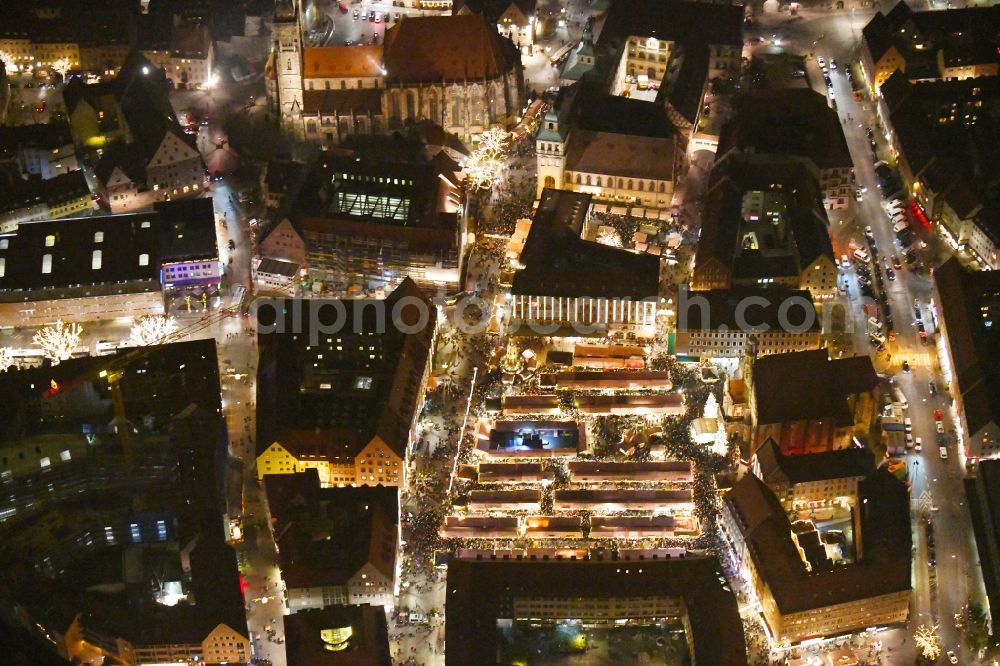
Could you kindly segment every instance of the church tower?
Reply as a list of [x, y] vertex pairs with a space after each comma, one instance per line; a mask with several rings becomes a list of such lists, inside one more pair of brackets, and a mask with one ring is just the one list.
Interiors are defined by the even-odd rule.
[[300, 115], [302, 108], [302, 36], [300, 23], [299, 0], [277, 0], [274, 21], [274, 59], [278, 104], [282, 121], [292, 120], [298, 134], [303, 132]]
[[564, 176], [566, 141], [560, 130], [558, 117], [556, 111], [550, 108], [545, 115], [536, 139], [537, 187], [536, 198], [540, 198], [542, 191], [546, 188], [573, 189], [568, 187], [564, 188], [563, 180]]

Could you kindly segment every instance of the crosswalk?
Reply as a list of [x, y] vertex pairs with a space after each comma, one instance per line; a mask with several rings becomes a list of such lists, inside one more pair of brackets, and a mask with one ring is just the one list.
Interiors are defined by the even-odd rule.
[[935, 362], [935, 354], [929, 351], [915, 350], [917, 351], [901, 350], [892, 353], [890, 361], [892, 366], [896, 368], [901, 368], [904, 359], [910, 367], [932, 367]]

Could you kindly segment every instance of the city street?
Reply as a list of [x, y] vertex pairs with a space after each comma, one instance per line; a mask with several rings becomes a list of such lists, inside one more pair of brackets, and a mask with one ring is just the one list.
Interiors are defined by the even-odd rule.
[[[919, 625], [940, 625], [942, 651], [954, 650], [963, 664], [977, 663], [976, 656], [967, 652], [953, 617], [969, 600], [985, 604], [985, 593], [964, 490], [965, 462], [954, 442], [953, 414], [945, 389], [929, 307], [932, 277], [918, 274], [906, 266], [896, 272], [896, 280], [884, 280], [897, 337], [887, 345], [885, 353], [876, 353], [868, 340], [867, 316], [862, 305], [874, 303], [861, 297], [854, 267], [842, 271], [840, 281], [848, 281], [848, 293], [842, 300], [854, 318], [849, 330], [855, 353], [872, 353], [878, 370], [888, 375], [902, 388], [910, 408], [904, 413], [912, 420], [913, 436], [923, 440], [922, 452], [907, 451], [906, 456], [912, 482], [914, 558], [914, 588], [909, 626], [879, 633], [888, 663], [912, 663], [917, 654], [912, 635]], [[871, 127], [876, 138], [878, 156], [885, 160], [889, 153], [871, 101], [856, 101], [845, 68], [851, 62], [856, 80], [862, 80], [858, 60], [860, 30], [871, 17], [871, 10], [818, 11], [806, 9], [799, 12], [803, 19], [791, 21], [786, 14], [761, 16], [748, 38], [758, 37], [777, 42], [789, 52], [838, 60], [842, 67], [829, 71], [833, 93], [855, 167], [856, 184], [867, 188], [860, 202], [851, 201], [847, 214], [832, 215], [831, 236], [836, 256], [852, 254], [847, 247], [852, 241], [866, 248], [865, 227], [870, 224], [879, 252], [872, 260], [882, 263], [882, 257], [903, 256], [889, 217], [885, 212], [866, 130]], [[928, 511], [934, 526], [936, 566], [928, 565], [926, 535], [917, 505], [926, 491], [935, 509]], [[949, 440], [947, 460], [939, 456], [934, 421], [935, 409], [943, 413]], [[807, 57], [807, 68], [815, 90], [827, 93], [816, 59]], [[927, 335], [927, 344], [920, 341], [913, 305], [919, 304]], [[922, 230], [916, 235], [930, 246], [924, 253], [933, 252], [935, 240]], [[931, 397], [928, 382], [933, 379], [940, 391]], [[879, 318], [885, 319], [884, 308], [879, 308]], [[902, 370], [904, 360], [911, 370]]]

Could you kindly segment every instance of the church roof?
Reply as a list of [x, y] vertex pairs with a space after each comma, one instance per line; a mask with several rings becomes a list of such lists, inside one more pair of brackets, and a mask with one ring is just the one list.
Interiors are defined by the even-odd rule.
[[309, 47], [303, 50], [303, 78], [339, 78], [382, 77], [383, 45]]
[[387, 32], [384, 42], [384, 61], [390, 82], [428, 82], [478, 80], [498, 78], [518, 64], [517, 51], [511, 42], [499, 36], [495, 29], [480, 15], [412, 17], [393, 25]]

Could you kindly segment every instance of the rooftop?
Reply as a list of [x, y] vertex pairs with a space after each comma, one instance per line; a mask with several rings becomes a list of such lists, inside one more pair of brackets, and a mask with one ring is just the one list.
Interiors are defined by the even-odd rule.
[[856, 521], [860, 526], [862, 549], [860, 560], [852, 564], [814, 572], [808, 571], [792, 538], [792, 525], [773, 492], [753, 474], [747, 474], [726, 494], [724, 503], [736, 519], [747, 545], [755, 568], [770, 590], [781, 613], [786, 614], [806, 611], [895, 592], [910, 590], [911, 538], [909, 515], [909, 495], [906, 486], [883, 467], [859, 483]]
[[783, 455], [775, 442], [769, 438], [756, 452], [762, 478], [765, 483], [785, 483], [796, 484], [834, 479], [855, 477], [864, 478], [875, 472], [874, 455], [866, 448], [855, 447], [828, 452], [797, 455]]
[[871, 391], [878, 387], [879, 381], [870, 358], [866, 356], [830, 359], [826, 349], [820, 349], [762, 356], [755, 359], [752, 368], [752, 381], [756, 410], [755, 421], [760, 424], [766, 424], [827, 418], [834, 418], [838, 424], [847, 425], [853, 420], [847, 399], [854, 394]]
[[84, 172], [79, 169], [49, 179], [31, 178], [23, 181], [15, 175], [9, 185], [5, 184], [0, 188], [0, 211], [5, 212], [45, 204], [49, 206], [58, 206], [79, 198], [90, 197], [90, 192]]
[[209, 197], [158, 202], [154, 203], [154, 220], [159, 232], [159, 246], [161, 261], [166, 262], [205, 259], [218, 260], [217, 234], [213, 199]]
[[497, 657], [497, 619], [513, 619], [513, 600], [520, 598], [614, 598], [647, 597], [652, 589], [664, 597], [683, 597], [690, 629], [689, 641], [693, 648], [693, 662], [737, 666], [747, 663], [742, 625], [734, 595], [724, 588], [718, 562], [714, 559], [628, 560], [616, 559], [603, 560], [550, 559], [546, 561], [480, 560], [452, 560], [448, 566], [448, 596], [446, 602], [446, 661], [458, 664], [493, 664]]
[[743, 46], [742, 32], [743, 10], [737, 5], [699, 2], [688, 0], [624, 0], [613, 3], [603, 22], [595, 31], [599, 47], [620, 48], [628, 36], [647, 37], [688, 45], [720, 45]]
[[[409, 277], [383, 301], [369, 300], [332, 301], [312, 299], [307, 301], [277, 300], [259, 312], [265, 326], [279, 320], [278, 330], [259, 334], [260, 358], [258, 373], [258, 454], [277, 440], [293, 453], [351, 458], [377, 435], [403, 459], [421, 382], [436, 324], [437, 311]], [[390, 315], [398, 302], [402, 326], [395, 326]], [[305, 308], [317, 316], [293, 320]], [[421, 314], [416, 301], [425, 304]]]
[[904, 57], [907, 74], [913, 76], [911, 70], [932, 70], [935, 78], [941, 76], [937, 61], [939, 51], [948, 67], [972, 64], [987, 64], [1000, 62], [1000, 54], [996, 50], [996, 27], [1000, 22], [1000, 10], [997, 6], [954, 9], [939, 11], [914, 11], [904, 2], [899, 2], [887, 13], [877, 12], [861, 32], [869, 50], [876, 63], [891, 48], [895, 48]]
[[[820, 320], [809, 290], [788, 290], [776, 288], [738, 287], [730, 289], [690, 292], [687, 301], [689, 308], [679, 313], [677, 331], [741, 330], [750, 331], [782, 330], [785, 324], [801, 328], [795, 332], [820, 331]], [[740, 308], [749, 303], [755, 304], [751, 313]], [[779, 315], [782, 307], [790, 307], [783, 317]], [[699, 299], [705, 299], [708, 308], [701, 307]], [[805, 326], [810, 320], [812, 325]]]
[[303, 79], [339, 78], [382, 77], [383, 44], [370, 45], [309, 47], [303, 49]]
[[[482, 15], [466, 14], [449, 16], [413, 16], [396, 23], [387, 30], [384, 42], [384, 67], [390, 82], [411, 83], [425, 82], [429, 83], [497, 79], [520, 65], [519, 53], [510, 41], [500, 37]], [[460, 40], [455, 40], [455, 35], [462, 35]]]
[[961, 267], [957, 259], [952, 258], [935, 271], [934, 277], [937, 296], [936, 300], [948, 338], [950, 352], [958, 389], [961, 393], [965, 419], [969, 430], [968, 437], [973, 437], [991, 423], [1000, 424], [1000, 332], [995, 324], [1000, 316], [1000, 275], [992, 271], [968, 271]]
[[22, 148], [57, 149], [73, 143], [69, 125], [64, 121], [52, 121], [44, 124], [30, 124], [15, 126], [4, 125], [0, 127], [0, 151], [5, 151], [11, 148]]
[[397, 488], [377, 487], [320, 488], [318, 472], [312, 468], [301, 473], [264, 476], [264, 485], [272, 526], [279, 550], [280, 564], [286, 584], [291, 588], [344, 585], [369, 563], [390, 580], [394, 577], [398, 507]]
[[160, 256], [158, 231], [147, 215], [125, 215], [75, 218], [21, 223], [15, 232], [2, 236], [8, 243], [0, 243], [0, 255], [5, 267], [0, 280], [0, 300], [25, 300], [24, 292], [40, 290], [54, 290], [34, 297], [60, 298], [78, 295], [77, 291], [63, 293], [55, 290], [76, 289], [84, 285], [119, 285], [119, 289], [133, 289], [125, 285], [143, 285], [142, 290], [159, 289]]
[[511, 293], [519, 295], [540, 295], [560, 297], [626, 298], [636, 300], [657, 297], [659, 286], [659, 260], [655, 256], [635, 253], [582, 239], [576, 227], [581, 226], [590, 203], [590, 196], [561, 190], [547, 189], [542, 194], [520, 260], [525, 267], [515, 273]]
[[385, 613], [382, 606], [360, 605], [330, 606], [321, 609], [301, 610], [285, 617], [286, 652], [290, 663], [300, 666], [390, 666], [391, 662], [388, 640], [388, 632]]
[[750, 155], [738, 155], [726, 160], [712, 170], [702, 230], [696, 253], [695, 270], [716, 263], [730, 271], [733, 278], [748, 280], [764, 278], [798, 278], [801, 271], [823, 256], [833, 263], [833, 250], [827, 229], [827, 218], [818, 181], [804, 166], [799, 158], [766, 157]]
[[[0, 373], [0, 445], [43, 434], [85, 432], [84, 424], [90, 424], [90, 429], [97, 430], [112, 422], [114, 417], [107, 380], [100, 378], [99, 372], [135, 350], [127, 349], [110, 356], [89, 356], [67, 360], [53, 366]], [[147, 354], [128, 363], [120, 379], [126, 413], [133, 422], [150, 429], [159, 429], [192, 405], [213, 413], [220, 409], [220, 387], [214, 340], [206, 339], [152, 347]], [[72, 409], [59, 410], [58, 405], [71, 402]]]
[[828, 106], [826, 98], [810, 88], [796, 89], [766, 89], [737, 97], [734, 115], [724, 126], [717, 154], [722, 156], [734, 148], [743, 152], [753, 152], [790, 155], [809, 159], [820, 168], [849, 168], [853, 166], [843, 130], [836, 111]]

